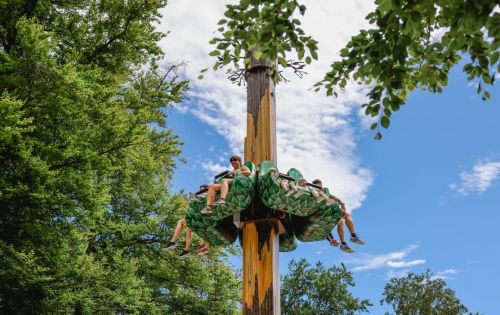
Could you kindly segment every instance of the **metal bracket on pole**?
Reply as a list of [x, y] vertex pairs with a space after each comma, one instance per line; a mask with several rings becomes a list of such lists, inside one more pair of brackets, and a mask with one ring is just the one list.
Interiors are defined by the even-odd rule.
[[241, 226], [240, 217], [240, 212], [235, 212], [233, 215], [233, 224], [238, 228], [242, 227]]

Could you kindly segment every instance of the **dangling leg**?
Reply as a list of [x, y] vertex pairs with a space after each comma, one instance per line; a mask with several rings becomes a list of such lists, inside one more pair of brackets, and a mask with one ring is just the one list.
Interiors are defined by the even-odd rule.
[[350, 241], [361, 245], [365, 244], [365, 243], [355, 232], [354, 224], [353, 223], [352, 216], [348, 213], [346, 212], [344, 218], [345, 216], [345, 221], [349, 231], [350, 231], [351, 236]]
[[180, 258], [184, 258], [185, 257], [189, 254], [189, 250], [191, 245], [192, 239], [192, 231], [188, 228], [186, 233], [185, 246], [183, 250], [179, 255]]
[[326, 238], [326, 240], [328, 240], [330, 244], [330, 245], [334, 246], [338, 246], [339, 245], [338, 241], [334, 238], [333, 234], [330, 232]]
[[340, 249], [346, 252], [350, 253], [354, 252], [347, 244], [345, 240], [344, 234], [343, 219], [340, 219], [338, 222], [337, 226], [337, 230], [339, 237], [340, 241], [341, 239], [341, 244]]
[[215, 199], [216, 193], [218, 191], [221, 189], [221, 185], [219, 184], [211, 184], [208, 189], [207, 198], [207, 206], [200, 211], [201, 214], [209, 214], [213, 212], [212, 207], [212, 205]]
[[202, 256], [208, 253], [209, 248], [209, 244], [210, 243], [206, 242], [204, 247], [198, 252], [199, 256]]
[[219, 199], [212, 204], [215, 205], [221, 205], [225, 204], [225, 199], [227, 195], [229, 188], [229, 187], [232, 183], [233, 179], [229, 179], [225, 178], [227, 179], [223, 179], [221, 183], [221, 194], [220, 199]]
[[184, 217], [183, 219], [180, 219], [177, 223], [175, 231], [171, 239], [167, 245], [164, 249], [166, 250], [175, 248], [177, 244], [176, 243], [177, 239], [178, 239], [182, 232], [182, 231], [186, 225], [186, 221]]
[[201, 251], [205, 246], [206, 245], [206, 241], [203, 239], [202, 238], [198, 246], [196, 247], [195, 252], [197, 252], [197, 253]]

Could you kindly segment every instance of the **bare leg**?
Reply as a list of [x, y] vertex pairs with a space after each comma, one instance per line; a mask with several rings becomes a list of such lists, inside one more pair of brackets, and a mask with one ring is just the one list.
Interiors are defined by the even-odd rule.
[[196, 247], [195, 252], [200, 252], [203, 248], [204, 250], [205, 244], [206, 246], [206, 241], [203, 239], [202, 238], [198, 246]]
[[229, 188], [229, 187], [232, 183], [233, 179], [223, 179], [221, 185], [221, 198], [224, 199], [227, 195]]
[[209, 243], [205, 242], [205, 244], [203, 248], [198, 252], [199, 256], [202, 256], [208, 253], [209, 247]]
[[343, 219], [339, 219], [338, 223], [337, 224], [337, 229], [340, 241], [343, 243], [347, 242], [345, 240], [344, 234]]
[[286, 183], [284, 179], [283, 178], [280, 182], [280, 185], [283, 190], [284, 191], [288, 191], [288, 186], [287, 188]]
[[175, 231], [171, 239], [171, 242], [176, 242], [180, 235], [181, 235], [182, 231], [186, 225], [186, 220], [183, 218], [178, 221]]
[[317, 198], [319, 195], [318, 191], [317, 191], [313, 189], [312, 188], [311, 192], [313, 196], [313, 197]]
[[213, 202], [215, 200], [216, 192], [220, 190], [221, 188], [221, 184], [211, 184], [209, 187], [207, 195], [207, 205], [210, 206]]
[[346, 211], [344, 216], [346, 225], [348, 228], [348, 229], [351, 234], [355, 234], [355, 230], [352, 218], [352, 216], [348, 213]]
[[192, 232], [188, 227], [187, 229], [185, 243], [184, 251], [189, 251], [191, 245], [192, 239]]
[[294, 190], [292, 191], [297, 191], [297, 189], [293, 181], [289, 180], [291, 181], [288, 181], [288, 182], [290, 189]]

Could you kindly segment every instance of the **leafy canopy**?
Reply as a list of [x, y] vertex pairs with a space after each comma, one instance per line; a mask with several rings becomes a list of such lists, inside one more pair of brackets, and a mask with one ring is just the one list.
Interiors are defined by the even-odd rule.
[[[362, 105], [366, 115], [378, 119], [370, 128], [377, 131], [375, 139], [381, 139], [380, 126], [388, 129], [392, 114], [406, 103], [409, 93], [417, 89], [440, 93], [447, 84], [450, 69], [463, 58], [468, 58], [463, 69], [469, 80], [477, 83], [477, 91], [485, 101], [491, 97], [485, 87], [493, 85], [496, 73], [500, 72], [499, 56], [500, 38], [500, 14], [497, 0], [466, 1], [462, 0], [376, 0], [376, 9], [365, 17], [371, 25], [370, 29], [360, 31], [358, 35], [354, 36], [340, 52], [341, 60], [332, 63], [331, 67], [322, 80], [314, 85], [316, 91], [323, 88], [327, 95], [338, 96], [338, 91], [344, 89], [350, 80], [371, 86], [368, 96], [369, 101]], [[210, 43], [216, 48], [209, 54], [218, 58], [213, 69], [233, 63], [237, 68], [242, 66], [240, 61], [247, 51], [253, 50], [253, 57], [275, 60], [283, 67], [293, 66], [286, 58], [295, 57], [308, 63], [317, 58], [317, 42], [300, 28], [300, 16], [305, 15], [306, 7], [295, 0], [241, 0], [239, 4], [227, 6], [225, 17], [219, 21], [218, 37], [213, 38]], [[278, 80], [277, 70], [273, 68], [274, 78]], [[244, 64], [249, 64], [248, 56], [244, 59]]]
[[166, 1], [154, 0], [110, 1], [52, 1], [0, 0], [0, 311], [7, 314], [228, 314], [236, 309], [239, 283], [235, 273], [225, 263], [224, 253], [213, 248], [205, 260], [193, 257], [183, 261], [177, 259], [177, 253], [161, 251], [161, 246], [169, 240], [177, 220], [183, 216], [186, 203], [180, 195], [171, 195], [168, 190], [182, 142], [168, 128], [166, 112], [182, 99], [189, 83], [178, 78], [175, 65], [159, 66], [157, 60], [164, 57], [157, 43], [164, 35], [154, 28]]
[[467, 308], [455, 296], [455, 292], [451, 289], [447, 287], [444, 279], [434, 278], [429, 270], [421, 275], [412, 273], [402, 278], [393, 278], [385, 285], [381, 304], [385, 303], [393, 307], [395, 314], [414, 315], [424, 314], [433, 315], [451, 315], [470, 314]]
[[321, 262], [317, 262], [313, 268], [304, 258], [298, 261], [292, 260], [289, 264], [289, 273], [282, 278], [281, 295], [281, 306], [283, 314], [305, 314], [318, 315], [337, 314], [341, 315], [356, 314], [367, 310], [371, 305], [369, 301], [365, 299], [361, 300], [352, 296], [348, 289], [354, 286], [352, 274], [348, 271], [344, 265], [325, 268]]

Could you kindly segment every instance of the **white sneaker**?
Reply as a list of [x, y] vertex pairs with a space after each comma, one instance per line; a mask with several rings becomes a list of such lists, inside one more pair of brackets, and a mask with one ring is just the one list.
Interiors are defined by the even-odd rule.
[[213, 213], [213, 211], [211, 207], [212, 206], [207, 206], [201, 210], [200, 213], [203, 214], [209, 214]]
[[226, 203], [225, 199], [221, 199], [223, 198], [219, 199], [212, 203], [213, 206], [225, 205]]

